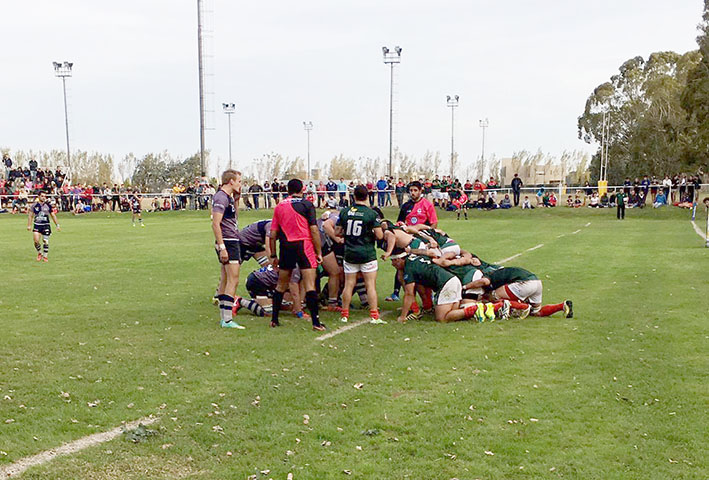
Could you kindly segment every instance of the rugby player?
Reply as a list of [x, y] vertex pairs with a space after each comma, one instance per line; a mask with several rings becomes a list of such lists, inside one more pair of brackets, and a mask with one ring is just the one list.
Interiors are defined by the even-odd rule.
[[323, 257], [322, 265], [324, 272], [328, 278], [327, 289], [328, 297], [326, 310], [331, 311], [340, 311], [341, 309], [338, 305], [338, 299], [340, 291], [341, 280], [344, 280], [343, 260], [344, 254], [344, 238], [336, 234], [335, 227], [339, 217], [339, 212], [335, 211], [328, 211], [317, 221], [321, 236], [321, 245]]
[[420, 225], [407, 226], [406, 230], [410, 233], [417, 235], [424, 240], [433, 248], [439, 250], [440, 254], [435, 256], [441, 256], [445, 258], [451, 259], [460, 255], [461, 251], [460, 246], [447, 234], [442, 230], [419, 224]]
[[354, 190], [354, 205], [344, 208], [340, 213], [337, 223], [337, 235], [344, 237], [344, 267], [345, 281], [342, 298], [341, 322], [348, 322], [351, 298], [359, 275], [363, 277], [370, 310], [370, 324], [383, 324], [387, 322], [379, 318], [376, 287], [376, 281], [378, 266], [375, 245], [376, 240], [382, 240], [383, 234], [378, 214], [368, 206], [369, 191], [365, 185], [358, 185]]
[[213, 197], [212, 214], [212, 228], [215, 238], [215, 248], [221, 267], [220, 281], [217, 294], [221, 320], [220, 325], [225, 328], [245, 329], [233, 320], [234, 297], [238, 283], [240, 266], [240, 251], [238, 227], [238, 212], [236, 203], [241, 186], [241, 173], [230, 169], [223, 172], [219, 189]]
[[[251, 272], [247, 278], [245, 286], [251, 298], [251, 301], [242, 297], [237, 297], [234, 307], [234, 315], [242, 307], [247, 309], [257, 316], [264, 317], [267, 313], [271, 314], [271, 300], [278, 283], [279, 273], [279, 269], [271, 265], [267, 265], [257, 270]], [[293, 270], [289, 283], [288, 293], [284, 294], [284, 299], [288, 300], [292, 302], [292, 312], [299, 318], [311, 318], [302, 311], [302, 304], [300, 298], [300, 270], [297, 268]], [[290, 298], [286, 297], [289, 293]]]
[[509, 314], [509, 301], [499, 301], [490, 307], [482, 304], [470, 303], [461, 305], [462, 295], [462, 285], [460, 279], [450, 272], [435, 264], [429, 258], [403, 253], [391, 257], [393, 266], [403, 273], [403, 281], [405, 294], [402, 309], [398, 321], [402, 323], [406, 322], [411, 307], [415, 300], [415, 290], [417, 285], [432, 289], [436, 294], [434, 313], [436, 321], [446, 323], [476, 317], [480, 322], [486, 319], [485, 310], [498, 313], [501, 318], [507, 318]]
[[261, 220], [247, 226], [239, 231], [239, 237], [241, 252], [241, 264], [253, 257], [261, 266], [268, 265], [271, 253], [269, 240], [272, 220]]
[[50, 217], [54, 222], [58, 231], [61, 231], [54, 208], [49, 204], [45, 191], [38, 194], [37, 200], [28, 211], [28, 219], [27, 230], [33, 232], [33, 239], [35, 248], [37, 252], [37, 261], [41, 261], [48, 262], [49, 242], [51, 231]]
[[145, 226], [142, 219], [141, 196], [139, 190], [135, 190], [129, 197], [129, 202], [131, 207], [132, 215], [132, 226], [135, 227], [136, 225], [136, 220], [137, 218], [142, 228]]
[[[305, 289], [305, 300], [312, 319], [313, 330], [322, 331], [327, 328], [319, 321], [318, 298], [315, 287], [317, 265], [322, 262], [320, 235], [317, 225], [315, 208], [311, 201], [303, 199], [303, 182], [298, 179], [292, 179], [288, 182], [287, 189], [289, 196], [278, 204], [274, 210], [271, 228], [270, 243], [272, 265], [280, 268], [278, 284], [273, 295], [273, 305], [271, 327], [279, 327], [279, 314], [283, 300], [283, 294], [287, 290], [292, 270], [299, 266], [301, 271], [302, 279]], [[276, 255], [276, 241], [280, 242], [280, 254]]]
[[465, 288], [484, 288], [491, 300], [506, 299], [531, 305], [530, 315], [544, 317], [549, 316], [557, 312], [563, 311], [566, 318], [573, 318], [573, 305], [571, 300], [566, 300], [561, 303], [542, 306], [542, 293], [543, 289], [542, 282], [535, 274], [519, 267], [505, 267], [484, 273], [482, 278], [472, 281], [465, 285]]
[[384, 231], [384, 237], [383, 250], [386, 252], [381, 256], [382, 260], [387, 261], [392, 254], [399, 254], [403, 252], [412, 253], [419, 255], [432, 256], [436, 256], [436, 252], [429, 250], [428, 245], [424, 239], [418, 238], [407, 232], [403, 227], [392, 224], [389, 220], [383, 219], [381, 222], [381, 226]]
[[[438, 224], [438, 218], [435, 208], [431, 202], [423, 196], [423, 185], [418, 181], [414, 181], [409, 184], [409, 193], [410, 199], [401, 206], [399, 215], [397, 221], [402, 222], [410, 226], [424, 224], [436, 228]], [[398, 276], [395, 276], [394, 292], [389, 296], [385, 298], [385, 301], [398, 301], [400, 285]]]

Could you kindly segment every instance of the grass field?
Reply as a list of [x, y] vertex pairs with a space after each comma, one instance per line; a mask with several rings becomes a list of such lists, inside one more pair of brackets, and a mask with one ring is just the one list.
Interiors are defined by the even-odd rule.
[[[64, 231], [53, 234], [49, 264], [37, 263], [25, 217], [0, 217], [0, 470], [18, 459], [150, 414], [159, 416], [156, 435], [136, 444], [120, 438], [28, 470], [21, 478], [44, 479], [249, 479], [285, 479], [290, 472], [294, 479], [457, 479], [546, 478], [611, 479], [709, 479], [709, 355], [709, 253], [690, 225], [687, 211], [628, 210], [625, 222], [616, 221], [614, 211], [556, 210], [473, 212], [467, 223], [445, 214], [440, 224], [466, 248], [493, 262], [543, 244], [509, 263], [534, 271], [545, 283], [545, 302], [574, 300], [575, 318], [550, 317], [480, 324], [436, 324], [430, 318], [400, 326], [389, 313], [387, 326], [364, 325], [322, 342], [306, 321], [287, 316], [281, 329], [268, 329], [267, 320], [238, 316], [247, 331], [220, 330], [217, 310], [210, 302], [218, 273], [207, 212], [146, 213], [146, 228], [131, 228], [129, 215], [59, 216]], [[379, 298], [391, 292], [393, 267], [380, 263]], [[241, 212], [241, 226], [263, 217], [259, 213]], [[332, 313], [322, 315], [330, 330], [341, 327]], [[242, 282], [256, 264], [252, 261], [242, 266]], [[383, 310], [401, 305], [381, 302]]]

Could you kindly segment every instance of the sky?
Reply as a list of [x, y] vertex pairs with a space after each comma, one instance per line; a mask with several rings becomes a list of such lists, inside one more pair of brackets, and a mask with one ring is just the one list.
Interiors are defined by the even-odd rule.
[[[558, 156], [563, 150], [593, 150], [578, 138], [576, 122], [591, 91], [612, 76], [626, 59], [665, 50], [683, 52], [694, 49], [702, 8], [702, 0], [600, 0], [593, 2], [548, 0], [530, 1], [313, 0], [244, 2], [205, 0], [207, 97], [208, 102], [206, 145], [212, 152], [211, 172], [225, 167], [228, 159], [228, 128], [221, 102], [236, 103], [236, 112], [232, 117], [233, 166], [244, 169], [264, 154], [274, 152], [291, 158], [308, 154], [303, 121], [312, 121], [311, 162], [327, 164], [333, 156], [389, 158], [389, 67], [383, 64], [381, 46], [402, 47], [401, 63], [395, 67], [394, 145], [407, 154], [420, 158], [426, 151], [439, 152], [445, 160], [450, 156], [451, 118], [445, 96], [460, 95], [455, 122], [455, 148], [464, 166], [481, 154], [482, 131], [478, 120], [490, 119], [485, 139], [486, 156], [508, 157], [518, 150], [543, 151]], [[73, 77], [67, 80], [72, 148], [113, 154], [119, 159], [130, 152], [138, 156], [165, 150], [181, 158], [199, 151], [199, 117], [196, 0], [63, 0], [36, 0], [32, 2], [5, 2], [2, 9], [4, 42], [0, 52], [0, 147], [25, 150], [65, 149], [64, 115], [61, 82], [54, 74], [52, 61], [73, 61]]]

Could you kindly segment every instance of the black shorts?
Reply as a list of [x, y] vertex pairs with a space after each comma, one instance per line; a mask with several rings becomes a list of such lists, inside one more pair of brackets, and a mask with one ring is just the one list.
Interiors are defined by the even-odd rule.
[[142, 211], [140, 207], [132, 207], [132, 213], [135, 214], [141, 214]]
[[265, 297], [272, 298], [274, 290], [269, 288], [264, 284], [257, 278], [252, 273], [247, 277], [246, 284], [246, 289], [250, 296], [255, 299], [257, 297]]
[[338, 265], [342, 266], [343, 264], [345, 250], [344, 243], [337, 243], [333, 242], [332, 249], [335, 255]]
[[293, 242], [289, 242], [281, 240], [280, 244], [279, 267], [288, 270], [293, 270], [297, 265], [301, 270], [308, 269], [318, 268], [317, 259], [312, 241], [306, 241], [302, 240]]
[[[240, 244], [239, 240], [224, 240], [224, 244], [226, 248], [228, 255], [228, 263], [241, 263], [241, 253]], [[216, 253], [221, 262], [219, 247], [215, 245]]]
[[39, 233], [43, 235], [47, 235], [47, 236], [51, 235], [51, 229], [50, 225], [36, 225], [36, 223], [33, 227], [33, 232], [35, 232]]
[[242, 263], [247, 261], [251, 258], [255, 256], [257, 253], [265, 251], [265, 248], [260, 246], [255, 247], [242, 244], [240, 246], [240, 260]]

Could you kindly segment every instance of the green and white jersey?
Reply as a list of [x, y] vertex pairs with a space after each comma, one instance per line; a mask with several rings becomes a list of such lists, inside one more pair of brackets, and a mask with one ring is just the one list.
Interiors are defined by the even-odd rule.
[[476, 267], [473, 267], [478, 269], [485, 275], [494, 271], [497, 270], [504, 268], [503, 266], [489, 263], [483, 260], [478, 257], [475, 257], [480, 261], [481, 265]]
[[421, 230], [420, 234], [421, 233], [433, 239], [437, 243], [439, 247], [443, 247], [447, 245], [453, 245], [456, 243], [452, 239], [445, 234], [440, 233], [432, 228]]
[[491, 282], [490, 289], [496, 289], [502, 286], [516, 282], [530, 280], [537, 280], [538, 278], [536, 275], [524, 269], [516, 267], [504, 267], [486, 274], [485, 275]]
[[346, 207], [341, 210], [337, 223], [344, 231], [345, 247], [344, 260], [352, 264], [362, 264], [376, 260], [375, 239], [373, 229], [380, 226], [380, 220], [376, 212], [366, 205], [356, 204], [350, 207]]
[[479, 269], [474, 266], [470, 265], [459, 266], [457, 265], [454, 265], [444, 268], [460, 279], [463, 285], [472, 282], [474, 274]]
[[404, 284], [416, 283], [432, 289], [436, 292], [440, 291], [443, 287], [454, 275], [445, 269], [433, 263], [426, 257], [414, 255], [409, 255], [406, 260], [403, 273], [404, 275]]

